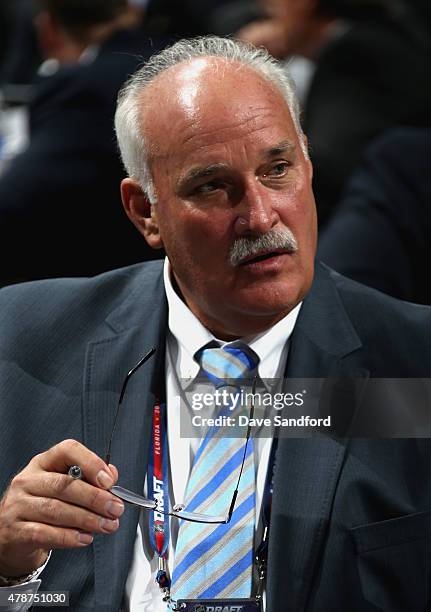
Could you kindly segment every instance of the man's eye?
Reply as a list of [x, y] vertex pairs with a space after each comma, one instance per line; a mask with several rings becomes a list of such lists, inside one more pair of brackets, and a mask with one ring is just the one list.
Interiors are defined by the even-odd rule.
[[198, 194], [209, 194], [219, 189], [223, 188], [224, 183], [221, 181], [214, 180], [200, 185], [196, 188], [195, 192]]
[[288, 162], [284, 161], [283, 162], [279, 162], [275, 164], [266, 172], [264, 174], [265, 177], [284, 177], [286, 174], [290, 165]]

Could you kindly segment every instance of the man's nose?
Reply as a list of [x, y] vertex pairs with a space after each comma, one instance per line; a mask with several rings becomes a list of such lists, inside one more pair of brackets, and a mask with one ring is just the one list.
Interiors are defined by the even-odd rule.
[[266, 233], [274, 227], [279, 221], [279, 216], [271, 197], [269, 190], [255, 179], [252, 179], [245, 187], [241, 201], [238, 206], [238, 215], [235, 224], [235, 230], [239, 235], [248, 234], [262, 234]]

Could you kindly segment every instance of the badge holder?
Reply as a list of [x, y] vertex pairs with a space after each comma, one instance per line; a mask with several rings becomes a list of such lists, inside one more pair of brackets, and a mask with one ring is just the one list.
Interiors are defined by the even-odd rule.
[[177, 610], [183, 612], [262, 612], [261, 600], [249, 598], [251, 599], [228, 599], [224, 600], [220, 599], [208, 600], [203, 599], [197, 600], [178, 600], [176, 608], [171, 608], [171, 610]]

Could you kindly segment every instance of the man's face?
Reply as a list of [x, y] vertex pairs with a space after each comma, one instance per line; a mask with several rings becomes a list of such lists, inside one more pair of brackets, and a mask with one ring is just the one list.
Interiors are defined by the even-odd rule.
[[[153, 207], [153, 220], [160, 235], [149, 242], [154, 246], [163, 245], [168, 255], [177, 285], [189, 307], [207, 328], [219, 337], [226, 339], [254, 334], [266, 329], [286, 315], [306, 294], [312, 282], [316, 235], [316, 216], [311, 184], [312, 172], [310, 162], [305, 158], [287, 106], [280, 93], [253, 71], [235, 64], [206, 58], [179, 65], [158, 77], [145, 95], [151, 106], [146, 116], [145, 134], [150, 148], [150, 165], [158, 201]], [[296, 253], [287, 248], [261, 247], [254, 255], [230, 257], [238, 239], [249, 238], [248, 246], [269, 232], [278, 234], [289, 229], [297, 242]]]

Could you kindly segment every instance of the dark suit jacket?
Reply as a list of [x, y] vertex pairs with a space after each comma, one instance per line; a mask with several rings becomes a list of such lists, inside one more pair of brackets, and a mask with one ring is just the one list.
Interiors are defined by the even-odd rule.
[[102, 46], [96, 60], [90, 64], [65, 66], [52, 76], [41, 78], [35, 86], [34, 100], [30, 108], [30, 143], [28, 149], [13, 160], [5, 173], [0, 176], [0, 254], [1, 258], [0, 283], [58, 276], [88, 276], [110, 269], [158, 257], [159, 252], [150, 249], [128, 219], [122, 207], [119, 186], [125, 175], [117, 148], [113, 125], [117, 94], [124, 81], [153, 53], [161, 48], [164, 42], [148, 38], [142, 30], [118, 32]]
[[[124, 373], [153, 345], [160, 350], [130, 383], [111, 457], [119, 469], [122, 485], [139, 491], [145, 478], [151, 416], [159, 377], [163, 372], [167, 316], [160, 263], [147, 263], [93, 278], [50, 281], [5, 288], [0, 293], [1, 349], [1, 491], [33, 455], [66, 438], [74, 436], [103, 457]], [[430, 604], [431, 546], [430, 443], [423, 440], [347, 440], [323, 436], [311, 439], [280, 439], [277, 455], [270, 538], [267, 589], [268, 612], [330, 611], [423, 610]], [[402, 303], [346, 279], [320, 266], [311, 292], [305, 300], [293, 334], [287, 368], [288, 377], [323, 377], [327, 375], [429, 377], [431, 367], [430, 308]], [[97, 536], [88, 550], [55, 551], [43, 575], [43, 590], [70, 589], [73, 610], [88, 609], [106, 612], [119, 610], [133, 551], [139, 513], [129, 507], [122, 518], [120, 531], [111, 537]]]
[[354, 174], [333, 217], [319, 237], [319, 257], [327, 264], [348, 277], [373, 287], [400, 299], [421, 303], [431, 304], [431, 285], [429, 281], [429, 264], [431, 257], [431, 129], [411, 129], [392, 130], [381, 137], [368, 149], [360, 166]]

